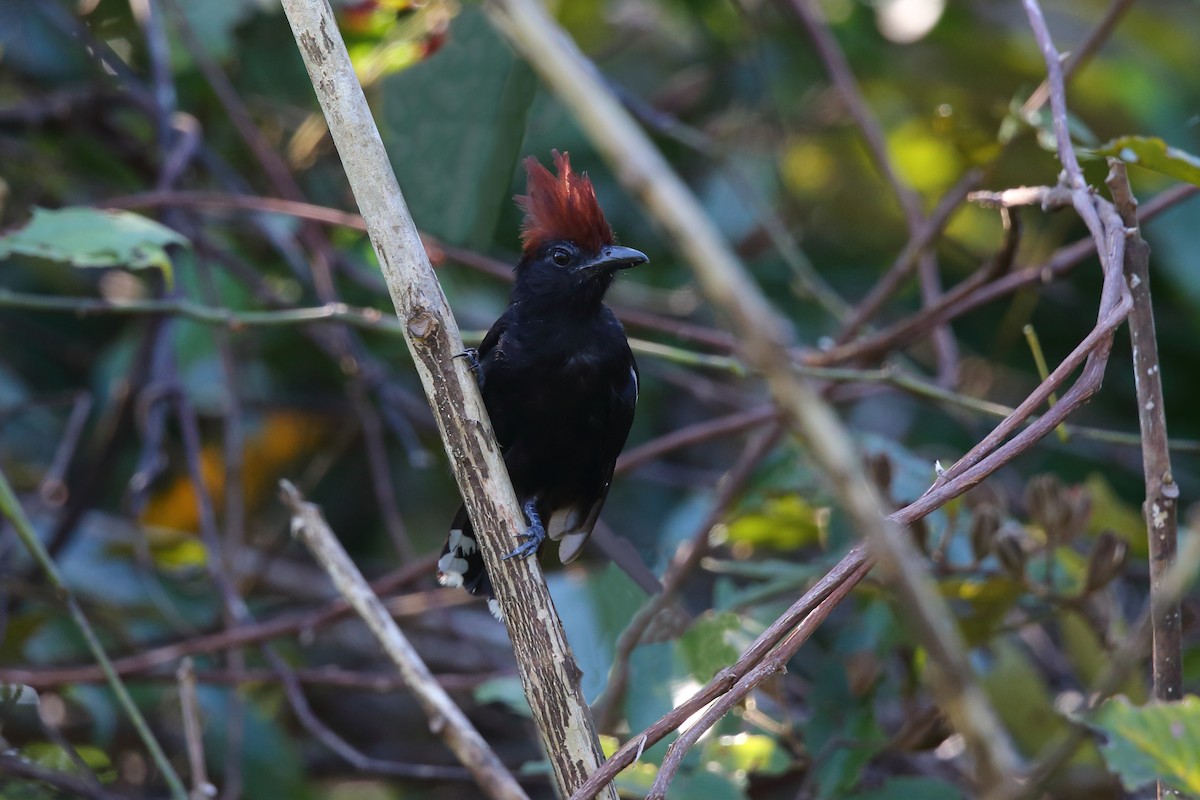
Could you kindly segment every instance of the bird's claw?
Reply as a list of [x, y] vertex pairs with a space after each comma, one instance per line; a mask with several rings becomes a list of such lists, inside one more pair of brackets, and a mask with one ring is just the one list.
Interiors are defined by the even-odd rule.
[[478, 356], [478, 348], [468, 348], [454, 356], [456, 358], [463, 358], [467, 360], [469, 370], [477, 376], [481, 376], [481, 365]]
[[536, 508], [536, 500], [530, 499], [525, 502], [523, 509], [529, 523], [529, 527], [517, 535], [527, 540], [503, 557], [504, 561], [515, 557], [524, 558], [535, 554], [547, 536]]

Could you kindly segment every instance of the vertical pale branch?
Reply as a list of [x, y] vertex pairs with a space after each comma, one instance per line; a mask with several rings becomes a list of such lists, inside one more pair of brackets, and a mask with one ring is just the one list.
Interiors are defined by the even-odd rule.
[[602, 760], [595, 728], [580, 688], [580, 674], [535, 558], [501, 561], [501, 554], [513, 548], [512, 536], [526, 527], [474, 378], [459, 355], [464, 349], [459, 330], [427, 257], [400, 190], [327, 0], [285, 0], [283, 5], [367, 228], [468, 511], [481, 541], [481, 548], [512, 642], [522, 683], [560, 791], [569, 795]]
[[1148, 527], [1150, 591], [1153, 625], [1152, 665], [1154, 698], [1161, 700], [1179, 700], [1182, 696], [1182, 651], [1180, 606], [1178, 600], [1171, 602], [1164, 596], [1164, 580], [1177, 555], [1177, 501], [1181, 492], [1173, 477], [1168, 446], [1168, 437], [1149, 276], [1149, 247], [1140, 235], [1136, 213], [1137, 203], [1131, 192], [1123, 162], [1111, 159], [1107, 182], [1117, 210], [1126, 226], [1127, 237], [1123, 271], [1133, 299], [1129, 319], [1146, 491], [1143, 513]]
[[0, 514], [10, 521], [16, 533], [57, 593], [84, 639], [88, 648], [117, 698], [118, 703], [128, 715], [140, 738], [167, 784], [173, 800], [188, 800], [188, 794], [183, 783], [114, 668], [112, 663], [69, 586], [36, 533], [5, 476], [0, 471]]

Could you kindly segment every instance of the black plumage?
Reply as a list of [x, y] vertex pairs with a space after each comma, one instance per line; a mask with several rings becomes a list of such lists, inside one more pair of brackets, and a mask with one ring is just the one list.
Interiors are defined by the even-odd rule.
[[[616, 245], [587, 176], [573, 173], [567, 155], [554, 152], [557, 178], [532, 158], [526, 160], [529, 193], [516, 199], [526, 212], [523, 255], [516, 269], [509, 305], [472, 356], [484, 400], [517, 495], [531, 524], [524, 543], [508, 556], [524, 556], [534, 553], [545, 536], [559, 542], [559, 557], [565, 564], [578, 556], [597, 519], [608, 492], [616, 460], [626, 440], [633, 418], [638, 392], [638, 370], [621, 324], [602, 300], [617, 271], [647, 262], [640, 251]], [[492, 589], [466, 509], [459, 508], [439, 562], [439, 582], [492, 598]]]

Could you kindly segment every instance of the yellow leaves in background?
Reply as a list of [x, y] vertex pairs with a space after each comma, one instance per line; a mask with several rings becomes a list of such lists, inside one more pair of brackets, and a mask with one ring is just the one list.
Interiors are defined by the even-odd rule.
[[955, 182], [965, 169], [961, 154], [950, 140], [937, 135], [924, 120], [910, 119], [888, 133], [887, 140], [888, 153], [901, 179], [920, 193], [937, 196], [941, 194]]
[[822, 145], [810, 139], [797, 138], [789, 142], [785, 147], [781, 155], [780, 168], [783, 180], [788, 189], [799, 195], [813, 194], [824, 190], [834, 178], [836, 162], [832, 154]]
[[[244, 442], [242, 483], [247, 508], [253, 508], [269, 498], [279, 477], [302, 456], [313, 451], [322, 441], [329, 427], [328, 421], [319, 415], [298, 411], [275, 411], [265, 417], [260, 428]], [[204, 548], [194, 536], [199, 530], [199, 503], [195, 485], [186, 474], [178, 474], [151, 497], [140, 519], [158, 563], [164, 567], [173, 568], [203, 564]], [[225, 459], [221, 447], [214, 442], [204, 446], [201, 456], [201, 472], [205, 490], [213, 499], [215, 507], [220, 510], [226, 486]]]
[[725, 535], [733, 547], [735, 554], [739, 554], [739, 544], [742, 549], [760, 546], [784, 551], [788, 551], [819, 543], [824, 539], [829, 513], [828, 507], [813, 507], [798, 494], [766, 499], [758, 510], [735, 519], [726, 526]]

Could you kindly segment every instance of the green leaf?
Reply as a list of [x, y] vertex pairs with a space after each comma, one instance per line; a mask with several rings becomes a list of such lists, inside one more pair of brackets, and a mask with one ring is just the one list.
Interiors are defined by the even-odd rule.
[[1107, 742], [1100, 748], [1110, 768], [1118, 774], [1126, 788], [1132, 791], [1160, 779], [1179, 790], [1200, 795], [1200, 697], [1189, 695], [1177, 702], [1154, 702], [1138, 707], [1122, 696], [1108, 700], [1092, 715], [1081, 721], [1107, 736]]
[[886, 738], [875, 717], [872, 694], [857, 695], [851, 690], [845, 659], [823, 658], [812, 678], [810, 719], [806, 729], [805, 746], [814, 759], [813, 770], [816, 786], [815, 796], [820, 799], [842, 797], [857, 784], [863, 768], [886, 743]]
[[742, 630], [742, 625], [737, 615], [728, 612], [703, 617], [697, 620], [680, 639], [680, 652], [690, 672], [700, 681], [707, 682], [720, 670], [735, 662], [740, 651], [731, 641], [732, 635]]
[[1084, 484], [1091, 498], [1091, 514], [1088, 519], [1087, 530], [1090, 535], [1097, 536], [1104, 530], [1112, 530], [1130, 546], [1130, 559], [1147, 558], [1148, 546], [1146, 532], [1146, 524], [1139, 509], [1125, 503], [1103, 474], [1096, 472], [1088, 475]]
[[[502, 205], [510, 201], [513, 170], [525, 132], [525, 118], [537, 85], [529, 66], [515, 57], [478, 7], [464, 7], [451, 24], [446, 45], [430, 58], [381, 81], [381, 132], [415, 221], [425, 231], [457, 244], [484, 244], [491, 240]], [[548, 160], [550, 153], [541, 153], [542, 161]]]
[[1080, 154], [1098, 157], [1109, 156], [1118, 158], [1127, 163], [1134, 164], [1200, 187], [1200, 158], [1187, 152], [1171, 147], [1162, 138], [1141, 136], [1124, 136], [1112, 140], [1093, 150], [1081, 150]]
[[1066, 723], [1053, 706], [1053, 698], [1044, 677], [1030, 660], [1025, 651], [1008, 638], [1001, 638], [993, 642], [991, 649], [992, 661], [980, 676], [981, 687], [992, 701], [1001, 720], [1012, 734], [1016, 745], [1025, 754], [1036, 754], [1061, 731], [1066, 728]]
[[[67, 751], [58, 744], [51, 742], [35, 742], [22, 747], [20, 752], [22, 756], [46, 768], [75, 775], [82, 774], [80, 769]], [[103, 774], [103, 779], [110, 779], [116, 775], [109, 772], [112, 764], [107, 754], [98, 748], [90, 745], [75, 745], [75, 752], [90, 769]]]
[[515, 713], [528, 718], [532, 718], [532, 713], [518, 677], [500, 677], [491, 679], [480, 684], [474, 691], [475, 701], [481, 704], [498, 703], [505, 706]]
[[744, 800], [747, 795], [743, 789], [733, 777], [703, 770], [683, 771], [673, 780], [667, 794], [668, 800], [689, 800], [693, 798], [704, 798], [708, 800]]
[[880, 787], [851, 795], [849, 800], [910, 800], [910, 798], [921, 798], [921, 800], [960, 800], [963, 796], [959, 789], [951, 784], [937, 779], [920, 777], [900, 777], [889, 779]]
[[141, 215], [123, 211], [110, 211], [80, 207], [71, 207], [58, 210], [35, 209], [32, 220], [21, 229], [0, 238], [0, 259], [20, 255], [63, 263], [80, 268], [97, 268], [120, 267], [131, 269], [160, 268], [169, 283], [172, 276], [171, 261], [166, 249], [170, 246], [189, 246], [188, 240], [176, 232]]

